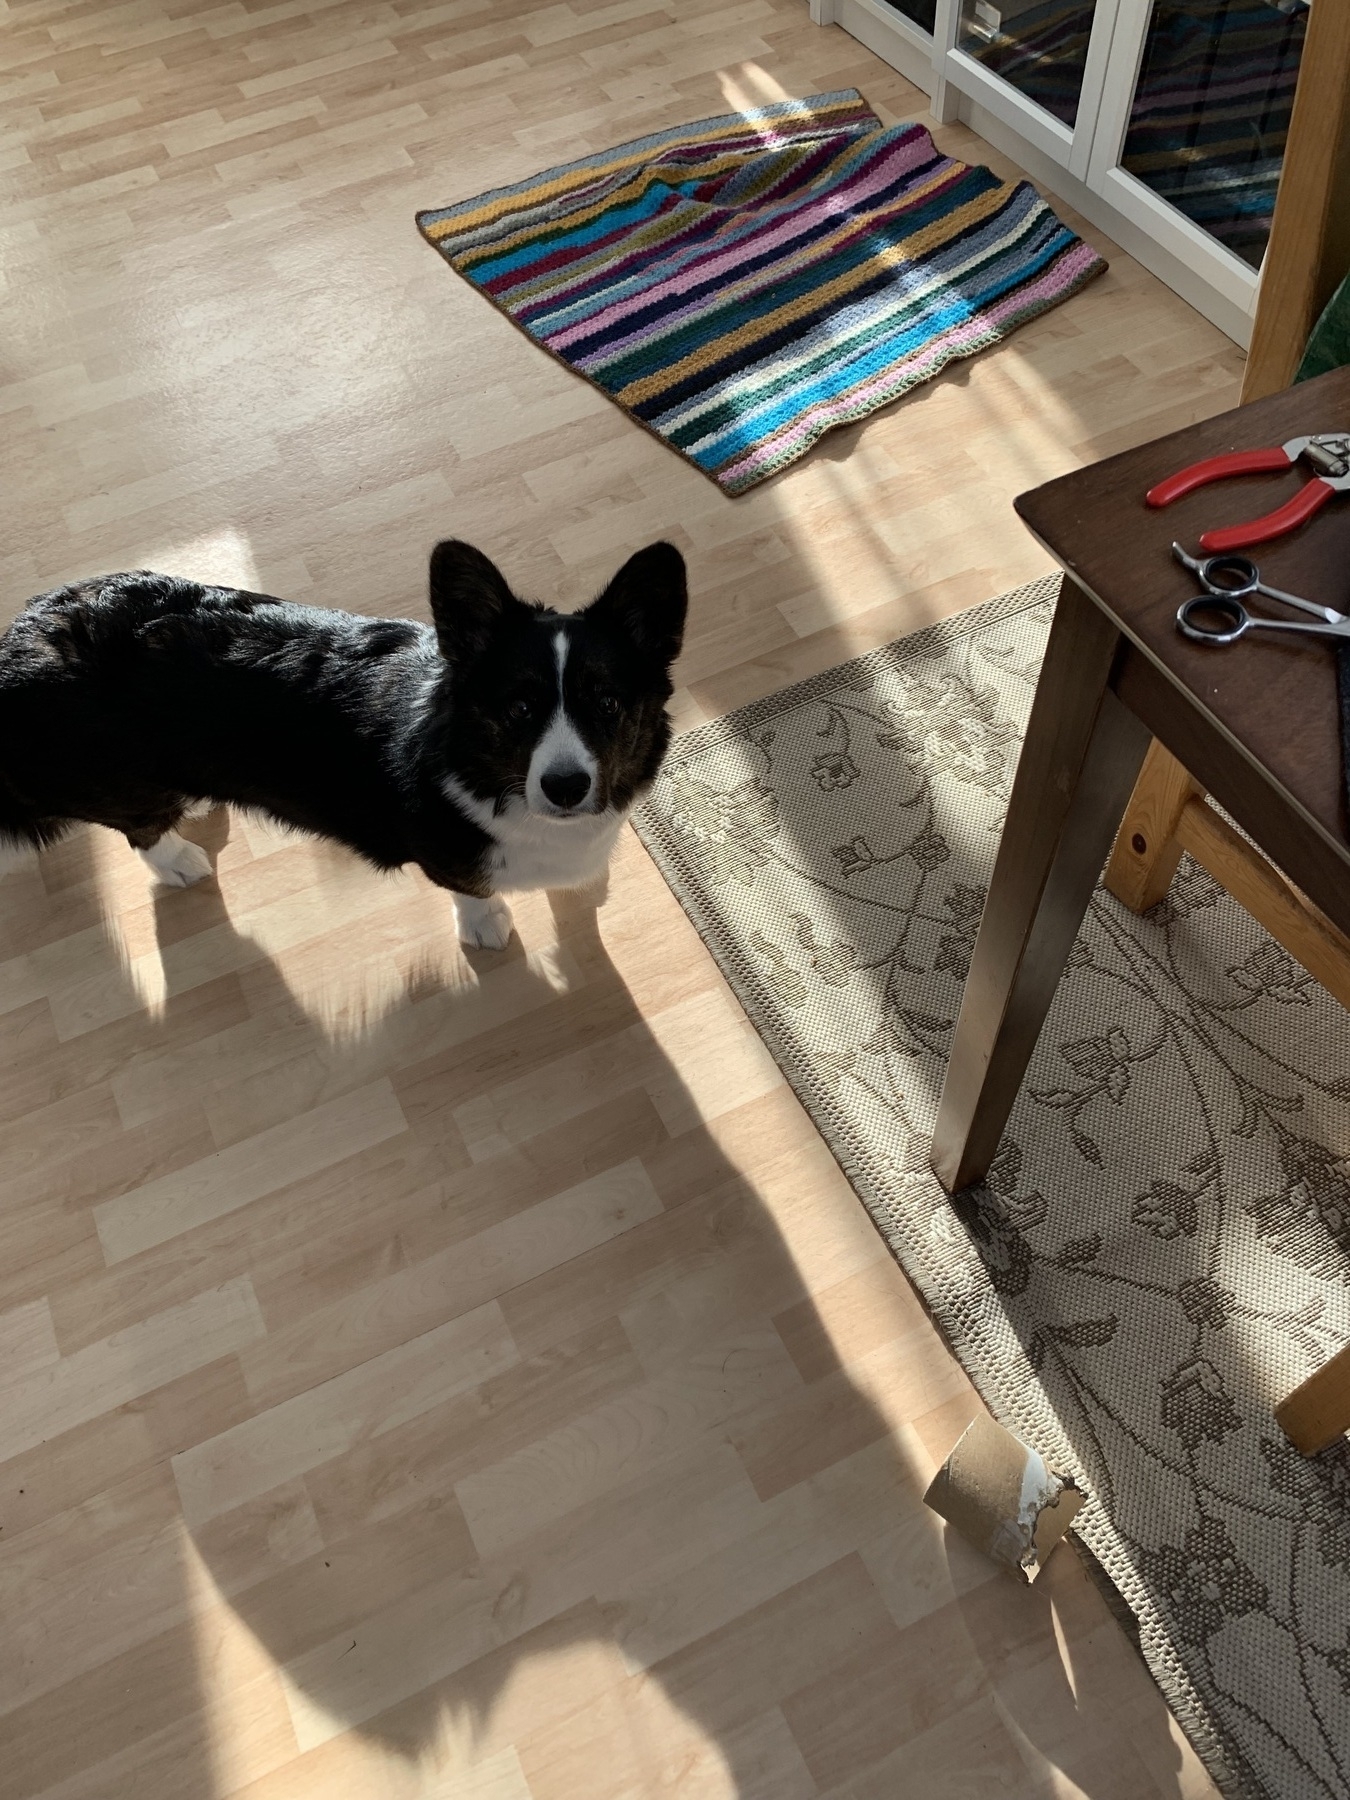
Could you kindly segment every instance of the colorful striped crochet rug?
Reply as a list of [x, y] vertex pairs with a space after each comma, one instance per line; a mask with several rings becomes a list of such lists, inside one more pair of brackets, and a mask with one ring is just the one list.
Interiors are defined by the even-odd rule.
[[943, 156], [920, 124], [885, 128], [855, 89], [697, 122], [639, 139], [451, 207], [418, 214], [419, 228], [446, 260], [532, 338], [584, 376], [730, 494], [742, 492], [796, 460], [828, 429], [862, 418], [938, 373], [949, 361], [984, 350], [1077, 290], [1106, 266], [1099, 255], [1069, 231], [1027, 182], [1001, 182], [988, 170]]

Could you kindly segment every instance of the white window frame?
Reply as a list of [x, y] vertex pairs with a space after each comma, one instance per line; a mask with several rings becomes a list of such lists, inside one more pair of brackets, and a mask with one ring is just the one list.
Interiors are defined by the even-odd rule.
[[[936, 81], [934, 49], [936, 38], [925, 33], [912, 21], [882, 0], [809, 0], [811, 19], [818, 24], [838, 24], [930, 96], [934, 94]], [[943, 26], [943, 9], [950, 0], [938, 0], [938, 28]]]
[[1162, 247], [1188, 265], [1199, 278], [1225, 296], [1249, 317], [1254, 316], [1260, 274], [1136, 177], [1119, 167], [1152, 10], [1152, 0], [1118, 0], [1114, 33], [1086, 175], [1087, 185]]
[[1070, 128], [955, 45], [960, 14], [956, 0], [948, 0], [947, 38], [943, 53], [941, 77], [960, 93], [996, 115], [1021, 136], [1079, 180], [1086, 178], [1111, 53], [1113, 28], [1119, 0], [1097, 0], [1074, 127]]

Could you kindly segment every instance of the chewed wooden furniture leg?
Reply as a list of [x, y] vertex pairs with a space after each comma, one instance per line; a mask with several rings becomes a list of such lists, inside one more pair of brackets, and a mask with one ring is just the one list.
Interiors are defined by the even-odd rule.
[[1276, 1418], [1291, 1443], [1304, 1455], [1314, 1455], [1324, 1450], [1350, 1428], [1350, 1346], [1346, 1346], [1291, 1393], [1276, 1409]]
[[1183, 849], [1175, 834], [1186, 802], [1204, 793], [1181, 763], [1154, 738], [1125, 812], [1103, 879], [1105, 887], [1134, 913], [1141, 913], [1161, 900], [1170, 886]]

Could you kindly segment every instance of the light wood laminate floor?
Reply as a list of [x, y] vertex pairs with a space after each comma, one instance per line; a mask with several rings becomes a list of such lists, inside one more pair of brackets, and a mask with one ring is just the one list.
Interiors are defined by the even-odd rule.
[[[677, 906], [632, 836], [623, 839], [607, 906], [527, 898], [508, 952], [461, 954], [445, 898], [414, 874], [382, 879], [335, 850], [216, 817], [189, 828], [220, 855], [217, 882], [162, 894], [119, 839], [81, 832], [0, 890], [0, 1800], [715, 1800], [986, 1800], [1192, 1800], [1213, 1790], [1071, 1551], [1026, 1593], [953, 1541], [919, 1503], [926, 1478], [978, 1404]], [[635, 546], [668, 535], [687, 553], [694, 596], [677, 713], [688, 724], [1033, 577], [1048, 567], [1008, 505], [1029, 484], [1232, 403], [1242, 360], [1231, 344], [1124, 255], [1082, 296], [734, 503], [507, 325], [417, 238], [412, 215], [635, 134], [764, 99], [856, 84], [886, 118], [923, 115], [924, 98], [839, 30], [812, 27], [803, 0], [73, 0], [10, 0], [0, 7], [3, 617], [61, 578], [143, 564], [363, 611], [423, 615], [427, 548], [451, 532], [483, 545], [527, 594], [580, 603]], [[950, 151], [1007, 166], [958, 126], [937, 134]]]

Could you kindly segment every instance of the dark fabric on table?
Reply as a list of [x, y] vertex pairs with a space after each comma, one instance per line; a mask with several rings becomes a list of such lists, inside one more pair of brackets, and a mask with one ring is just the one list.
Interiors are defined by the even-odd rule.
[[1340, 644], [1336, 648], [1341, 725], [1341, 742], [1347, 823], [1350, 823], [1350, 644]]

